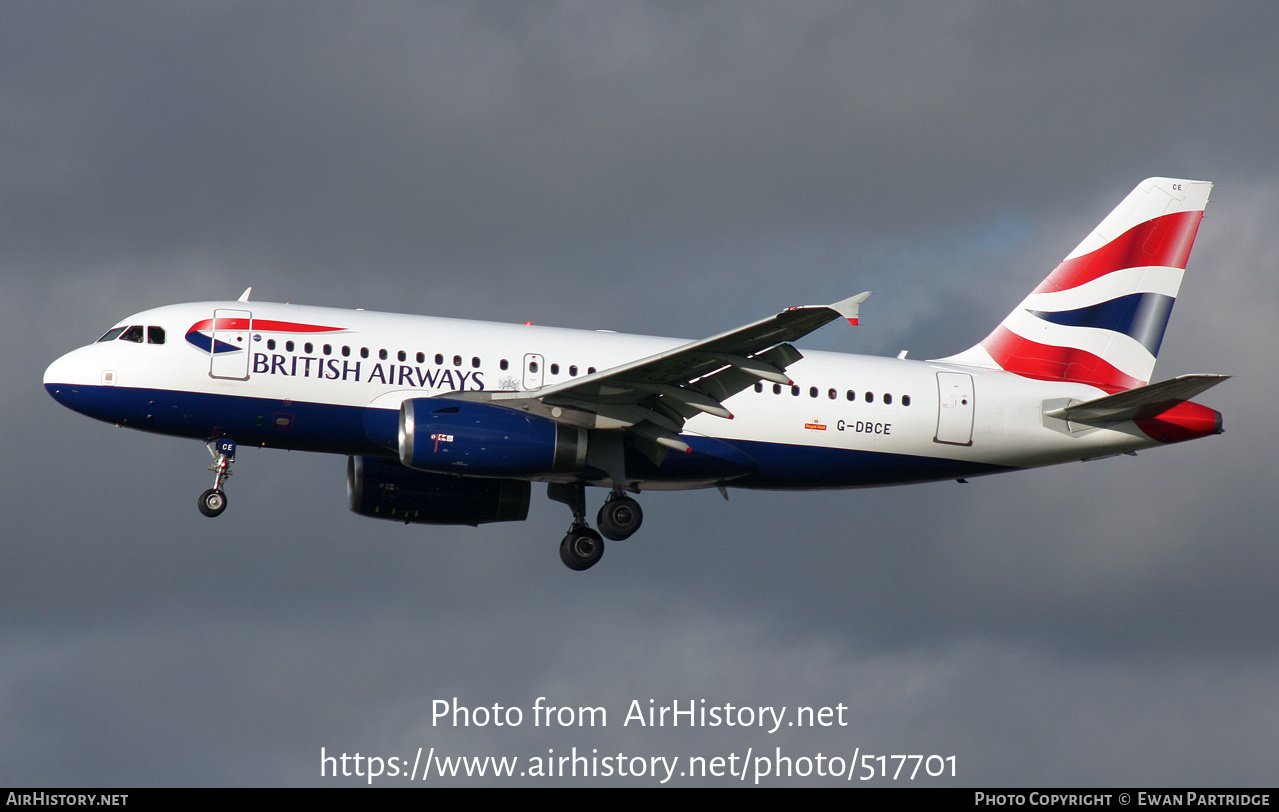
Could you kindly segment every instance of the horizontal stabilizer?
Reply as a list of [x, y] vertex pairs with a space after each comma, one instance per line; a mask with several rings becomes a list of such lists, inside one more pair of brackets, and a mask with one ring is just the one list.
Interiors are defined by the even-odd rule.
[[1231, 377], [1227, 375], [1195, 374], [1187, 375], [1125, 391], [1119, 393], [1045, 412], [1046, 417], [1063, 419], [1078, 423], [1097, 425], [1151, 418], [1161, 414]]

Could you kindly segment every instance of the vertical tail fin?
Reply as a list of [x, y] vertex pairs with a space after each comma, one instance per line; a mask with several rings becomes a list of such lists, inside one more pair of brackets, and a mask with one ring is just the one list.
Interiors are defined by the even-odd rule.
[[1087, 383], [1112, 392], [1144, 385], [1150, 380], [1163, 336], [1212, 185], [1207, 182], [1153, 177], [1140, 183], [994, 331], [975, 347], [943, 361], [1002, 369], [1034, 379]]

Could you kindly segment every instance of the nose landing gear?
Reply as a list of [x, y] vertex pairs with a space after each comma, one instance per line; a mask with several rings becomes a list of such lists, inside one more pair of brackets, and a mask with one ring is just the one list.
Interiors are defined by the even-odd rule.
[[222, 485], [231, 475], [231, 465], [234, 461], [236, 446], [235, 442], [229, 438], [220, 438], [216, 440], [210, 440], [207, 444], [210, 453], [214, 458], [214, 462], [208, 469], [215, 472], [214, 487], [203, 492], [198, 499], [198, 508], [203, 515], [210, 518], [219, 516], [226, 509], [227, 499]]

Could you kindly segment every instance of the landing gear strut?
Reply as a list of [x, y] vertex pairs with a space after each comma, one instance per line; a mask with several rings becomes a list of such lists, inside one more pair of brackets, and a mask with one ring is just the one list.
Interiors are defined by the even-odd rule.
[[227, 499], [222, 484], [232, 475], [231, 466], [234, 460], [236, 447], [235, 442], [228, 438], [220, 438], [216, 440], [210, 440], [207, 444], [210, 453], [214, 458], [214, 462], [208, 469], [215, 472], [214, 487], [203, 492], [198, 501], [198, 508], [203, 515], [210, 518], [218, 516], [226, 509]]

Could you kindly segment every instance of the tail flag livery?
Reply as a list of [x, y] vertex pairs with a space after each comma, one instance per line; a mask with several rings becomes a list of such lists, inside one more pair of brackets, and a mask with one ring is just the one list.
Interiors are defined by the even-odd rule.
[[1139, 184], [994, 331], [975, 347], [945, 360], [977, 366], [996, 367], [1033, 379], [1086, 383], [1114, 393], [1148, 384], [1212, 185], [1207, 182], [1153, 177]]

